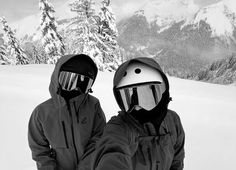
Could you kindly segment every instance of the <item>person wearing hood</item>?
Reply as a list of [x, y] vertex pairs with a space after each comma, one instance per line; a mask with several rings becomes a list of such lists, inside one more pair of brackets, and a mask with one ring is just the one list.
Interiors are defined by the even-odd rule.
[[90, 161], [91, 153], [94, 151], [95, 143], [100, 137], [106, 123], [105, 116], [99, 102], [99, 100], [88, 93], [92, 92], [91, 88], [96, 78], [98, 70], [96, 65], [90, 57], [83, 54], [77, 55], [67, 55], [60, 58], [56, 64], [51, 79], [49, 89], [51, 96], [51, 98], [37, 106], [34, 110], [30, 118], [28, 128], [28, 138], [29, 146], [32, 152], [32, 157], [36, 162], [38, 170], [85, 170], [90, 169]]
[[151, 58], [139, 57], [125, 62], [119, 67], [115, 74], [113, 82], [113, 90], [115, 98], [121, 110], [117, 116], [112, 117], [105, 127], [102, 136], [96, 145], [96, 149], [93, 155], [92, 162], [92, 169], [95, 170], [176, 170], [182, 170], [184, 166], [184, 158], [185, 154], [184, 149], [185, 134], [179, 117], [176, 112], [168, 109], [168, 104], [171, 100], [169, 92], [169, 83], [167, 77], [163, 72], [157, 62]]

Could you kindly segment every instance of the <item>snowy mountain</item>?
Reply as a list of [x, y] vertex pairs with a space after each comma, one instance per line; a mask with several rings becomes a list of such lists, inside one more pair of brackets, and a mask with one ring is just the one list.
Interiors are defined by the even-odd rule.
[[154, 22], [161, 27], [165, 27], [177, 22], [184, 20], [190, 20], [192, 19], [199, 8], [196, 4], [194, 4], [193, 0], [148, 0], [143, 6], [140, 10], [145, 12], [144, 13], [145, 17], [146, 17], [148, 22]]
[[150, 0], [132, 16], [118, 23], [119, 37], [119, 43], [127, 52], [127, 58], [131, 58], [140, 55], [154, 57], [159, 60], [168, 73], [172, 75], [177, 75], [181, 77], [185, 77], [198, 72], [203, 69], [214, 60], [223, 58], [230, 55], [236, 51], [236, 31], [235, 27], [236, 19], [235, 15], [236, 13], [231, 4], [235, 2], [229, 0], [221, 2], [201, 8], [194, 4], [192, 0]]
[[236, 19], [235, 15], [236, 11], [236, 3], [232, 0], [224, 0], [214, 4], [201, 8], [195, 4], [193, 0], [149, 0], [140, 8], [141, 9], [134, 14], [137, 15], [144, 15], [149, 23], [155, 23], [162, 29], [158, 30], [159, 33], [169, 28], [174, 24], [179, 22], [184, 21], [183, 27], [189, 25], [194, 25], [195, 29], [199, 27], [199, 23], [202, 21], [206, 22], [210, 27], [212, 31], [212, 36], [231, 36], [233, 39], [233, 32], [235, 28], [236, 24]]
[[[209, 25], [212, 32], [212, 37], [218, 37], [227, 38], [233, 40], [235, 44], [235, 38], [236, 18], [236, 11], [230, 6], [229, 1], [222, 1], [217, 3], [203, 8], [198, 11], [194, 19], [188, 23], [185, 23], [185, 25], [194, 24], [192, 25], [197, 25], [197, 28], [199, 28], [199, 23], [202, 21]], [[235, 4], [236, 6], [236, 1]]]

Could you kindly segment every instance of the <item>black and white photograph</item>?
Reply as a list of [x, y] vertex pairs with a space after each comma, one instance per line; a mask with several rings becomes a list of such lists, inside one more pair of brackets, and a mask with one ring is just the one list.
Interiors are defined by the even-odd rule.
[[236, 148], [236, 0], [230, 0], [6, 0], [0, 0], [0, 152], [0, 170], [7, 170], [235, 170]]

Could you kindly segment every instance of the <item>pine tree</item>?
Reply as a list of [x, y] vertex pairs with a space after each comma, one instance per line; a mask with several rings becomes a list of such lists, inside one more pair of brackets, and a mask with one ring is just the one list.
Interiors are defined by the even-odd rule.
[[52, 14], [56, 12], [55, 11], [51, 3], [48, 2], [48, 0], [39, 0], [39, 7], [41, 11], [41, 21], [40, 25], [42, 33], [42, 42], [45, 49], [45, 51], [48, 56], [47, 63], [51, 63], [52, 64], [56, 63], [59, 58], [63, 55], [64, 55], [65, 49], [65, 47], [62, 41], [62, 37], [60, 35], [57, 31], [57, 24], [54, 15]]
[[41, 62], [38, 52], [35, 46], [33, 46], [33, 58], [35, 59], [34, 63], [36, 64], [40, 64]]
[[7, 56], [6, 46], [3, 44], [1, 45], [0, 46], [0, 65], [5, 65], [10, 64], [10, 61]]
[[3, 37], [2, 39], [3, 34], [0, 34], [0, 65], [3, 65], [10, 64], [10, 62], [7, 56], [7, 50], [6, 49], [7, 47], [5, 43]]
[[[95, 4], [93, 0], [78, 0], [70, 4], [71, 10], [77, 13], [77, 16], [72, 22], [69, 26], [67, 37], [71, 40], [69, 45], [72, 49], [71, 51], [74, 53], [83, 53], [87, 54], [92, 57], [100, 70], [113, 70], [117, 68], [119, 61], [116, 57], [119, 56], [119, 51], [117, 47], [117, 43], [114, 38], [118, 36], [117, 32], [116, 27], [112, 26], [115, 24], [115, 19], [114, 15], [111, 11], [110, 6], [109, 8], [110, 3], [107, 5], [103, 5], [104, 8], [102, 8], [100, 14], [96, 14], [95, 8]], [[105, 23], [111, 23], [114, 22], [113, 24], [108, 25]], [[114, 18], [109, 18], [108, 16], [112, 16]]]
[[98, 29], [99, 29], [96, 19], [95, 8], [95, 4], [93, 0], [77, 0], [70, 4], [71, 10], [72, 11], [77, 13], [77, 17], [72, 21], [68, 27], [67, 36], [67, 37], [70, 41], [69, 48], [70, 46], [70, 51], [73, 53], [83, 53], [89, 55], [95, 62], [100, 70], [104, 69], [101, 51], [100, 50], [97, 45], [97, 38], [96, 34], [98, 33]]
[[117, 68], [121, 63], [121, 56], [120, 49], [116, 40], [118, 36], [118, 31], [116, 27], [116, 18], [112, 10], [111, 5], [111, 1], [109, 0], [103, 0], [102, 3], [101, 12], [100, 10], [99, 16], [101, 20], [100, 21], [99, 37], [104, 44], [106, 44], [106, 50], [104, 51], [105, 61], [112, 69], [117, 69]]
[[8, 25], [7, 22], [4, 17], [0, 19], [1, 23], [2, 21], [3, 26], [3, 30], [5, 34], [5, 38], [6, 36], [8, 40], [7, 43], [7, 47], [8, 45], [7, 51], [9, 52], [9, 56], [11, 56], [11, 59], [9, 58], [11, 64], [28, 64], [29, 62], [29, 60], [24, 51], [20, 46], [19, 42], [15, 36], [14, 32], [11, 29]]
[[47, 62], [47, 58], [45, 56], [44, 52], [40, 52], [40, 48], [38, 46], [36, 47], [37, 44], [33, 44], [30, 50], [30, 55], [31, 53], [32, 59], [34, 61], [31, 61], [35, 64], [43, 64], [41, 63], [46, 64]]
[[73, 48], [73, 52], [83, 53], [84, 52], [85, 54], [86, 48], [87, 46], [88, 48], [89, 40], [92, 37], [90, 28], [91, 28], [92, 24], [94, 26], [95, 24], [93, 23], [95, 23], [92, 17], [94, 14], [94, 10], [92, 4], [91, 6], [88, 0], [78, 0], [80, 1], [76, 1], [70, 4], [71, 10], [72, 11], [77, 13], [77, 17], [70, 23], [69, 28], [70, 32], [68, 32], [69, 36], [69, 39], [71, 39], [71, 47]]
[[80, 20], [84, 20], [89, 19], [89, 18], [94, 16], [95, 14], [95, 2], [92, 0], [77, 0], [70, 4], [71, 10], [72, 11], [77, 13]]
[[[94, 2], [89, 0], [79, 0], [70, 4], [71, 10], [72, 11], [77, 13], [77, 17], [70, 23], [69, 28], [70, 32], [67, 33], [71, 34], [72, 33], [74, 38], [73, 41], [74, 46], [73, 47], [75, 52], [86, 52], [86, 48], [87, 48], [90, 42], [88, 41], [91, 39], [93, 39], [93, 35], [96, 31], [96, 22], [93, 17], [95, 13], [94, 4]], [[91, 28], [95, 28], [94, 30]], [[78, 48], [75, 47], [78, 46]]]

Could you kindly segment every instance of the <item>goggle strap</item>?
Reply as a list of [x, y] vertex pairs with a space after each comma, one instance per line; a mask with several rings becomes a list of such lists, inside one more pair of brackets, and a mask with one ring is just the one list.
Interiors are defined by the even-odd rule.
[[89, 89], [91, 89], [93, 82], [92, 78], [91, 80], [90, 78], [87, 86], [86, 91], [87, 92], [89, 92]]

